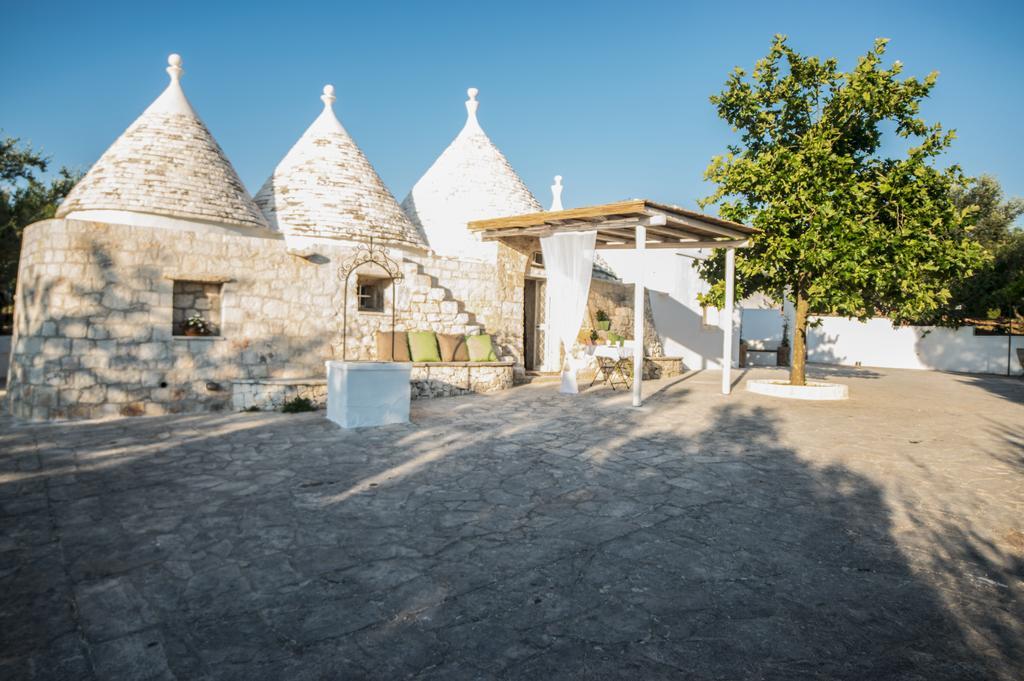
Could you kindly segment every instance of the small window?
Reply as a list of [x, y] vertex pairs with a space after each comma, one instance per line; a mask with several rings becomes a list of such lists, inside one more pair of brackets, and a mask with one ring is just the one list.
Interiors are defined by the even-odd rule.
[[359, 276], [357, 283], [357, 294], [358, 310], [362, 312], [378, 312], [383, 313], [385, 310], [385, 293], [389, 280]]
[[221, 313], [222, 283], [174, 280], [173, 289], [172, 334], [178, 336], [219, 336], [221, 332]]
[[544, 260], [542, 251], [538, 251], [533, 254], [532, 266], [539, 267], [544, 267]]

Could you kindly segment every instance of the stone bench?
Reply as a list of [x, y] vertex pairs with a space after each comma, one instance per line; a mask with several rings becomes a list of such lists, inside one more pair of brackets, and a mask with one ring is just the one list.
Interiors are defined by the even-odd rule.
[[411, 381], [413, 399], [443, 397], [474, 393], [488, 393], [511, 388], [513, 384], [513, 361], [499, 361], [497, 362], [439, 362], [413, 363]]
[[[513, 384], [513, 361], [500, 361], [496, 362], [443, 362], [413, 363], [411, 379], [411, 399], [422, 399], [478, 393], [488, 393], [511, 388]], [[235, 380], [232, 384], [232, 406], [237, 411], [251, 410], [278, 410], [286, 402], [299, 398], [308, 398], [317, 408], [324, 408], [327, 398], [327, 377], [307, 377], [309, 378], [251, 379]]]

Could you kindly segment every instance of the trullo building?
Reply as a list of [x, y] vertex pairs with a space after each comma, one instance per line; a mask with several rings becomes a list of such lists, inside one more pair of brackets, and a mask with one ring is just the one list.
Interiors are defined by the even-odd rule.
[[[476, 121], [476, 90], [471, 90], [465, 127], [399, 206], [335, 113], [335, 91], [327, 85], [318, 103], [310, 96], [313, 119], [253, 199], [183, 91], [181, 58], [170, 56], [167, 87], [92, 166], [52, 219], [30, 225], [23, 233], [7, 399], [8, 411], [24, 419], [89, 418], [275, 406], [288, 396], [323, 394], [324, 361], [341, 357], [342, 341], [350, 359], [377, 359], [377, 331], [396, 331], [425, 330], [455, 334], [490, 333], [500, 361], [470, 368], [458, 363], [416, 366], [413, 395], [424, 397], [506, 388], [528, 368], [543, 368], [543, 269], [535, 253], [475, 240], [465, 226], [468, 221], [542, 210], [540, 205]], [[392, 283], [372, 268], [354, 273], [346, 300], [338, 268], [372, 241], [404, 275]], [[604, 281], [592, 294], [596, 306], [621, 311], [631, 295], [621, 283]], [[188, 335], [196, 318], [204, 323], [208, 335]]]

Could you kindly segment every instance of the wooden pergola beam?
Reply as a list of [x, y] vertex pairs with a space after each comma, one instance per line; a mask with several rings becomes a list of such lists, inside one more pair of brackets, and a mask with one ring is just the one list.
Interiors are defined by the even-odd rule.
[[709, 222], [697, 221], [686, 217], [670, 216], [667, 218], [670, 225], [677, 226], [682, 229], [693, 230], [709, 234], [714, 234], [732, 238], [740, 238], [751, 235], [749, 232], [744, 232], [731, 228], [722, 226]]
[[[648, 240], [645, 246], [649, 249], [661, 249], [686, 250], [724, 248], [745, 248], [749, 246], [749, 240], [743, 239], [741, 240], [686, 240], [675, 242], [653, 242]], [[632, 243], [611, 243], [597, 248], [604, 250], [624, 250], [631, 249], [636, 246]]]
[[661, 244], [720, 238], [737, 240], [747, 238], [758, 231], [750, 227], [711, 216], [706, 216], [677, 207], [639, 199], [567, 210], [536, 213], [471, 222], [468, 226], [485, 240], [499, 240], [507, 238], [528, 237], [540, 238], [563, 232], [594, 231], [627, 243], [635, 243], [638, 226], [644, 226], [651, 237], [658, 237], [646, 243]]

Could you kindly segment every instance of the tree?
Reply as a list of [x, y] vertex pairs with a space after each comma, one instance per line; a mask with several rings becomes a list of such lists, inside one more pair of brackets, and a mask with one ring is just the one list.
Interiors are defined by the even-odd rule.
[[28, 224], [53, 217], [60, 203], [81, 176], [63, 167], [48, 185], [40, 180], [37, 174], [46, 172], [50, 160], [14, 138], [0, 139], [0, 309], [5, 309], [13, 302], [19, 261], [22, 231]]
[[1017, 197], [1006, 199], [1002, 187], [996, 178], [990, 175], [981, 175], [966, 187], [958, 187], [954, 189], [952, 197], [955, 205], [963, 211], [971, 211], [973, 215], [973, 228], [970, 232], [970, 236], [987, 248], [994, 251], [1000, 246], [1012, 241], [1020, 232], [1013, 224], [1024, 212], [1024, 199]]
[[941, 321], [960, 324], [966, 321], [985, 319], [1004, 324], [1008, 322], [1018, 334], [1024, 327], [1024, 231], [1014, 226], [1015, 220], [1024, 214], [1024, 199], [1016, 198], [1005, 199], [1002, 187], [994, 177], [983, 175], [967, 188], [955, 191], [953, 195], [954, 203], [962, 210], [972, 213], [974, 224], [968, 235], [985, 248], [992, 257], [971, 276], [965, 277], [955, 285], [951, 302]]
[[[722, 217], [753, 225], [762, 231], [736, 256], [737, 292], [742, 295], [760, 291], [778, 300], [790, 296], [795, 305], [790, 381], [794, 385], [805, 385], [806, 337], [810, 313], [828, 313], [861, 319], [884, 314], [897, 324], [915, 320], [943, 306], [951, 298], [950, 283], [983, 262], [983, 250], [964, 234], [966, 214], [953, 203], [950, 193], [966, 184], [958, 166], [938, 170], [932, 163], [951, 143], [955, 135], [937, 124], [928, 125], [918, 116], [920, 104], [933, 88], [937, 75], [900, 79], [902, 65], [897, 61], [886, 69], [882, 63], [887, 41], [879, 39], [850, 72], [840, 72], [837, 60], [803, 56], [792, 50], [784, 36], [776, 36], [766, 57], [758, 61], [750, 77], [739, 67], [729, 76], [724, 90], [711, 98], [720, 116], [740, 134], [740, 144], [730, 145], [727, 154], [713, 158], [704, 176], [718, 186], [700, 205], [718, 205]], [[698, 265], [713, 287], [702, 303], [720, 303], [724, 286], [721, 256]], [[896, 159], [881, 155], [883, 126], [891, 125], [907, 150]]]

